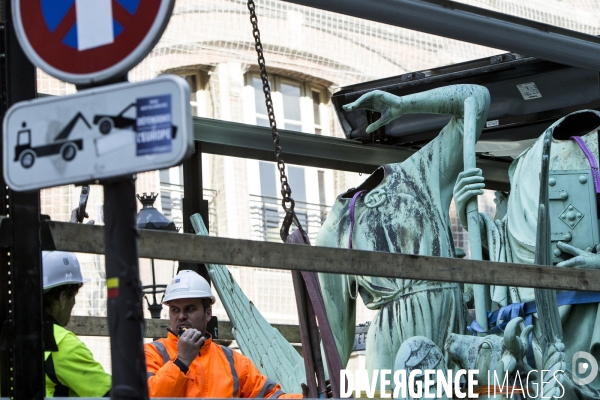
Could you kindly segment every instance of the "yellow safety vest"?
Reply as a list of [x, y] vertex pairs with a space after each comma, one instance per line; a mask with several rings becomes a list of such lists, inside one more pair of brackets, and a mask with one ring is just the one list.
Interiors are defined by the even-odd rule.
[[54, 337], [59, 351], [45, 351], [46, 397], [103, 397], [110, 391], [112, 378], [93, 357], [91, 352], [75, 334], [54, 323]]

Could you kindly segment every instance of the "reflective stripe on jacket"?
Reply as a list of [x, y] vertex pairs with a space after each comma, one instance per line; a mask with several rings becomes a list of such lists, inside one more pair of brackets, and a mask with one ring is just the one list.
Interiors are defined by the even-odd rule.
[[46, 397], [103, 397], [111, 390], [111, 376], [104, 371], [102, 367], [93, 357], [91, 352], [75, 334], [54, 323], [54, 337], [59, 351], [45, 352], [46, 390]]
[[151, 397], [181, 397], [240, 398], [302, 398], [301, 394], [285, 394], [281, 389], [279, 384], [261, 374], [251, 361], [246, 357], [226, 347], [218, 345], [212, 342], [212, 338], [207, 339], [200, 351], [200, 355], [191, 363], [185, 375], [174, 362], [177, 357], [177, 338], [170, 333], [167, 338], [145, 344], [145, 351], [148, 377], [149, 393]]

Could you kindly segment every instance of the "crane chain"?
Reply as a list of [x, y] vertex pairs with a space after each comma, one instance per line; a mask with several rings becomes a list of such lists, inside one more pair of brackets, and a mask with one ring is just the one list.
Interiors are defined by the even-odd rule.
[[295, 202], [291, 196], [291, 190], [285, 170], [285, 163], [283, 160], [283, 152], [280, 143], [280, 137], [278, 133], [273, 104], [271, 96], [271, 90], [269, 82], [260, 34], [254, 0], [248, 0], [247, 5], [250, 12], [250, 19], [253, 29], [253, 35], [255, 42], [255, 47], [258, 57], [258, 62], [265, 100], [272, 136], [277, 165], [279, 172], [281, 185], [282, 207], [286, 213], [280, 231], [280, 235], [283, 242], [287, 242], [290, 228], [292, 223], [303, 233], [302, 227], [294, 211]]

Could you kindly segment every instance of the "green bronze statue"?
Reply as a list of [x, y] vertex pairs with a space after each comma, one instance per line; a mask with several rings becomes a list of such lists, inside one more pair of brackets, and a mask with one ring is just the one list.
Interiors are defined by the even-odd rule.
[[[484, 127], [490, 102], [489, 93], [485, 87], [474, 85], [455, 85], [400, 97], [381, 91], [369, 92], [344, 108], [348, 111], [368, 109], [381, 113], [381, 118], [366, 129], [370, 133], [404, 114], [417, 113], [447, 114], [453, 116], [437, 137], [404, 162], [380, 167], [358, 187], [351, 189], [338, 197], [316, 240], [318, 246], [348, 248], [350, 239], [354, 249], [449, 257], [455, 257], [449, 214], [449, 209], [457, 176], [463, 169], [463, 133], [469, 122], [476, 141]], [[404, 341], [416, 336], [426, 337], [441, 349], [450, 332], [462, 333], [467, 325], [466, 313], [460, 284], [452, 283], [346, 275], [321, 274], [320, 279], [329, 319], [343, 363], [348, 361], [354, 340], [355, 302], [359, 296], [367, 307], [379, 311], [369, 327], [366, 348], [366, 366], [370, 376], [373, 370], [405, 368], [406, 358], [398, 352]], [[445, 360], [433, 357], [427, 362], [446, 366]], [[473, 120], [465, 121], [465, 115], [470, 115]]]
[[[600, 125], [600, 113], [592, 110], [582, 110], [564, 117], [548, 128], [552, 135], [550, 158], [550, 176], [548, 180], [552, 242], [554, 263], [560, 267], [600, 268], [596, 193], [600, 190], [599, 179], [596, 185], [592, 165], [598, 162], [598, 134], [595, 128]], [[495, 219], [480, 213], [480, 231], [492, 261], [528, 263], [533, 263], [536, 249], [535, 241], [538, 222], [542, 137], [514, 161], [508, 171], [512, 189], [507, 200], [504, 195], [497, 193], [497, 203], [504, 211]], [[567, 371], [561, 377], [561, 383], [564, 387], [564, 399], [600, 399], [600, 375], [587, 385], [578, 385], [573, 381], [574, 367], [571, 363], [576, 352], [583, 351], [589, 353], [596, 361], [600, 361], [600, 310], [597, 299], [586, 300], [581, 304], [582, 299], [576, 293], [572, 297], [577, 300], [566, 301], [559, 308], [559, 317], [562, 323], [563, 339], [551, 356], [542, 357], [545, 349], [540, 344], [541, 332], [537, 313], [532, 315], [533, 331], [532, 344], [535, 361], [529, 360], [539, 370], [561, 367]], [[465, 205], [469, 198], [483, 193], [484, 180], [479, 169], [470, 169], [460, 174], [454, 192], [457, 211], [462, 223], [466, 227]], [[504, 287], [492, 287], [491, 298], [499, 307], [535, 301], [534, 290], [530, 288]], [[563, 390], [558, 388], [557, 399]], [[570, 139], [574, 135], [581, 139]]]

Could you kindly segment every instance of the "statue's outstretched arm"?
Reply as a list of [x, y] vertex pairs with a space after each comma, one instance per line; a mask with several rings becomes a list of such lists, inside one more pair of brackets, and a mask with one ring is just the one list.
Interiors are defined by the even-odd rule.
[[343, 106], [344, 110], [349, 111], [360, 109], [372, 110], [382, 114], [381, 118], [368, 126], [366, 132], [370, 133], [385, 125], [404, 114], [419, 113], [427, 113], [452, 115], [458, 119], [464, 119], [464, 103], [467, 98], [474, 97], [477, 102], [477, 110], [476, 115], [478, 131], [480, 133], [486, 118], [490, 102], [489, 92], [485, 87], [477, 85], [452, 85], [418, 93], [412, 94], [400, 97], [383, 91], [376, 90], [365, 94], [354, 102]]

